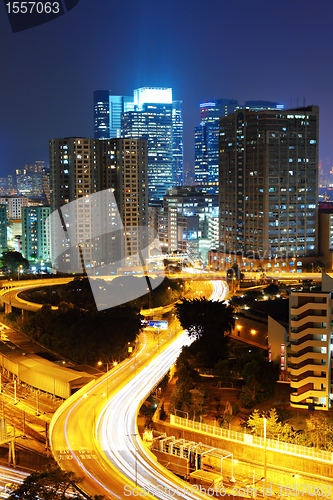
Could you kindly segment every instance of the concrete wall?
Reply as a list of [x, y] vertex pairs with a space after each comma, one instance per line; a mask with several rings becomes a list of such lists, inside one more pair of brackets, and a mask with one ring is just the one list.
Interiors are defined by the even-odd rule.
[[[320, 462], [313, 459], [270, 450], [266, 450], [267, 476], [268, 481], [272, 481], [276, 484], [295, 484], [295, 478], [291, 476], [295, 474], [302, 475], [309, 477], [309, 484], [313, 484], [317, 481], [318, 484], [331, 484], [333, 489], [333, 463]], [[174, 427], [165, 422], [160, 421], [154, 424], [155, 429], [170, 436], [175, 436], [177, 440], [181, 438], [191, 441], [204, 444], [226, 450], [234, 455], [234, 459], [248, 463], [246, 464], [241, 464], [241, 468], [245, 475], [251, 477], [254, 469], [257, 477], [263, 477], [264, 451], [262, 448], [232, 441], [224, 438], [214, 437], [189, 429]], [[227, 468], [231, 467], [231, 461], [226, 462], [226, 474], [230, 473]], [[234, 474], [237, 475], [237, 469], [235, 468]], [[302, 484], [305, 479], [302, 477]]]

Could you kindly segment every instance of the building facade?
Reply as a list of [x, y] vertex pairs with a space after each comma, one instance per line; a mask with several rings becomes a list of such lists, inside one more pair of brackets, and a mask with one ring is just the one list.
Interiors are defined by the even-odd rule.
[[183, 184], [183, 126], [181, 101], [172, 101], [172, 88], [144, 87], [134, 90], [133, 97], [112, 95], [110, 91], [96, 91], [94, 95], [95, 127], [95, 138], [101, 139], [124, 138], [148, 140], [148, 162], [149, 198], [153, 201], [161, 201], [167, 189]]
[[[130, 228], [140, 228], [148, 224], [147, 165], [147, 143], [143, 140], [123, 139], [101, 140], [82, 138], [66, 138], [50, 140], [50, 191], [52, 212], [66, 205], [65, 210], [72, 210], [70, 219], [71, 225], [70, 239], [64, 234], [62, 241], [58, 241], [56, 249], [57, 255], [62, 250], [61, 264], [81, 272], [85, 269], [94, 268], [120, 260], [125, 251], [123, 247], [119, 248], [119, 242], [125, 228], [132, 254], [144, 245], [141, 229], [134, 230], [128, 235]], [[115, 203], [107, 204], [100, 198], [90, 204], [89, 196], [109, 189], [114, 195]], [[79, 251], [70, 252], [71, 240], [80, 247]], [[56, 240], [56, 235], [52, 234], [52, 241]], [[63, 225], [67, 223], [64, 217]], [[59, 227], [54, 229], [59, 232]]]
[[218, 194], [219, 176], [219, 117], [226, 116], [234, 112], [238, 105], [238, 101], [227, 99], [220, 99], [205, 102], [200, 104], [200, 125], [195, 128], [195, 185], [204, 188], [213, 194]]
[[0, 256], [3, 251], [7, 250], [7, 206], [3, 204], [0, 204]]
[[7, 220], [20, 220], [21, 218], [21, 211], [22, 207], [26, 207], [29, 205], [29, 201], [27, 197], [21, 196], [8, 196], [4, 197], [0, 197], [0, 204], [2, 204], [6, 205], [7, 209]]
[[94, 139], [102, 139], [117, 138], [121, 136], [121, 115], [122, 113], [133, 109], [134, 105], [134, 98], [130, 96], [126, 96], [112, 95], [111, 91], [105, 90], [99, 90], [94, 92]]
[[26, 207], [22, 208], [22, 255], [27, 259], [35, 259], [41, 261], [50, 262], [50, 238], [49, 225], [44, 223], [50, 214], [50, 207], [45, 207]]
[[[188, 252], [193, 259], [201, 259], [207, 261], [208, 255], [208, 250], [217, 245], [216, 236], [216, 219], [218, 218], [218, 196], [200, 191], [193, 187], [180, 187], [175, 189], [169, 190], [163, 199], [163, 208], [159, 214], [159, 238], [163, 249], [168, 253], [176, 251]], [[215, 220], [214, 226], [213, 219]]]
[[195, 185], [203, 187], [212, 194], [218, 194], [219, 176], [219, 119], [234, 113], [237, 109], [244, 108], [250, 111], [253, 110], [257, 111], [261, 110], [276, 109], [280, 110], [284, 108], [283, 104], [267, 101], [246, 101], [244, 106], [240, 106], [237, 100], [231, 99], [219, 99], [204, 102], [200, 104], [200, 125], [195, 128]]
[[325, 272], [331, 272], [333, 268], [333, 202], [319, 203], [318, 209], [319, 225], [318, 223], [319, 231], [319, 255], [318, 260], [322, 261], [325, 266]]
[[310, 402], [319, 409], [328, 410], [331, 406], [333, 398], [332, 389], [332, 307], [333, 279], [323, 273], [322, 286], [322, 292], [292, 292], [289, 299], [290, 309], [289, 343], [291, 351], [288, 356], [288, 364], [291, 376], [291, 388], [295, 390], [290, 395], [291, 406], [307, 408]]
[[318, 254], [318, 235], [316, 229], [318, 222], [318, 160], [319, 108], [315, 106], [282, 111], [250, 111], [246, 109], [237, 110], [234, 114], [220, 119], [220, 136], [219, 177], [224, 180], [220, 184], [220, 251], [227, 253], [255, 254], [265, 258], [278, 257], [283, 255], [298, 257]]

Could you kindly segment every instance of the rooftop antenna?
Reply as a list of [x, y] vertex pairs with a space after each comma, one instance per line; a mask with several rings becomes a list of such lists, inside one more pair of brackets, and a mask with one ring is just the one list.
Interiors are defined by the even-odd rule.
[[303, 107], [306, 107], [306, 98], [307, 97], [303, 96]]
[[290, 107], [292, 110], [292, 96], [290, 99]]
[[297, 104], [296, 108], [300, 107], [299, 106], [299, 98], [297, 95]]

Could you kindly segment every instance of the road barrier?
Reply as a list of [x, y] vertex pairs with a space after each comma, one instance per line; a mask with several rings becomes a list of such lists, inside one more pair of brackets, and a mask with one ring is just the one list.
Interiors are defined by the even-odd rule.
[[[243, 432], [239, 432], [191, 420], [173, 415], [170, 415], [170, 424], [176, 426], [194, 430], [205, 434], [230, 440], [248, 445], [264, 448], [264, 438]], [[318, 449], [318, 448], [304, 446], [280, 441], [271, 439], [266, 439], [266, 446], [267, 450], [272, 450], [278, 452], [290, 454], [317, 460], [328, 463], [333, 463], [333, 452]]]

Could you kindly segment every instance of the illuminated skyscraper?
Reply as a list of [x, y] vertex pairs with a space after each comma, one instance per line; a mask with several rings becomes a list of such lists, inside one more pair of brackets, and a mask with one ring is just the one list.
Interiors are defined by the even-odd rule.
[[183, 128], [182, 111], [181, 107], [182, 101], [173, 101], [172, 106], [172, 144], [173, 166], [173, 177], [175, 181], [174, 186], [183, 186]]
[[134, 91], [134, 111], [124, 112], [122, 116], [122, 137], [146, 139], [148, 144], [148, 186], [149, 200], [153, 201], [162, 200], [167, 190], [182, 182], [183, 150], [183, 126], [180, 101], [172, 102], [172, 88], [139, 88]]
[[211, 193], [218, 194], [219, 175], [218, 168], [219, 142], [219, 118], [234, 113], [237, 109], [244, 108], [257, 111], [261, 110], [272, 109], [280, 110], [284, 108], [284, 104], [268, 101], [246, 101], [244, 106], [240, 106], [237, 100], [229, 99], [220, 99], [216, 100], [208, 101], [200, 104], [200, 125], [195, 128], [195, 185], [203, 187]]
[[101, 139], [118, 138], [121, 134], [121, 114], [126, 111], [133, 109], [133, 97], [112, 95], [110, 90], [99, 90], [94, 92], [94, 139]]
[[219, 166], [220, 184], [219, 188], [220, 210], [220, 250], [226, 253], [250, 253], [263, 257], [298, 256], [315, 255], [318, 251], [318, 235], [316, 230], [318, 219], [317, 207], [318, 199], [318, 159], [319, 109], [316, 105], [307, 107], [287, 110], [250, 111], [247, 109], [240, 109], [233, 114], [220, 119], [220, 149]]
[[168, 189], [183, 183], [183, 127], [181, 101], [172, 101], [172, 88], [144, 87], [134, 90], [133, 97], [111, 95], [110, 91], [94, 91], [95, 127], [95, 138], [101, 139], [118, 137], [138, 139], [146, 139], [148, 143], [148, 177], [149, 199], [153, 201], [162, 199]]
[[200, 104], [200, 125], [195, 128], [195, 185], [206, 188], [204, 189], [213, 194], [218, 194], [218, 186], [219, 178], [218, 165], [219, 143], [219, 117], [226, 116], [234, 112], [238, 104], [238, 100], [220, 99], [215, 101], [208, 101]]

